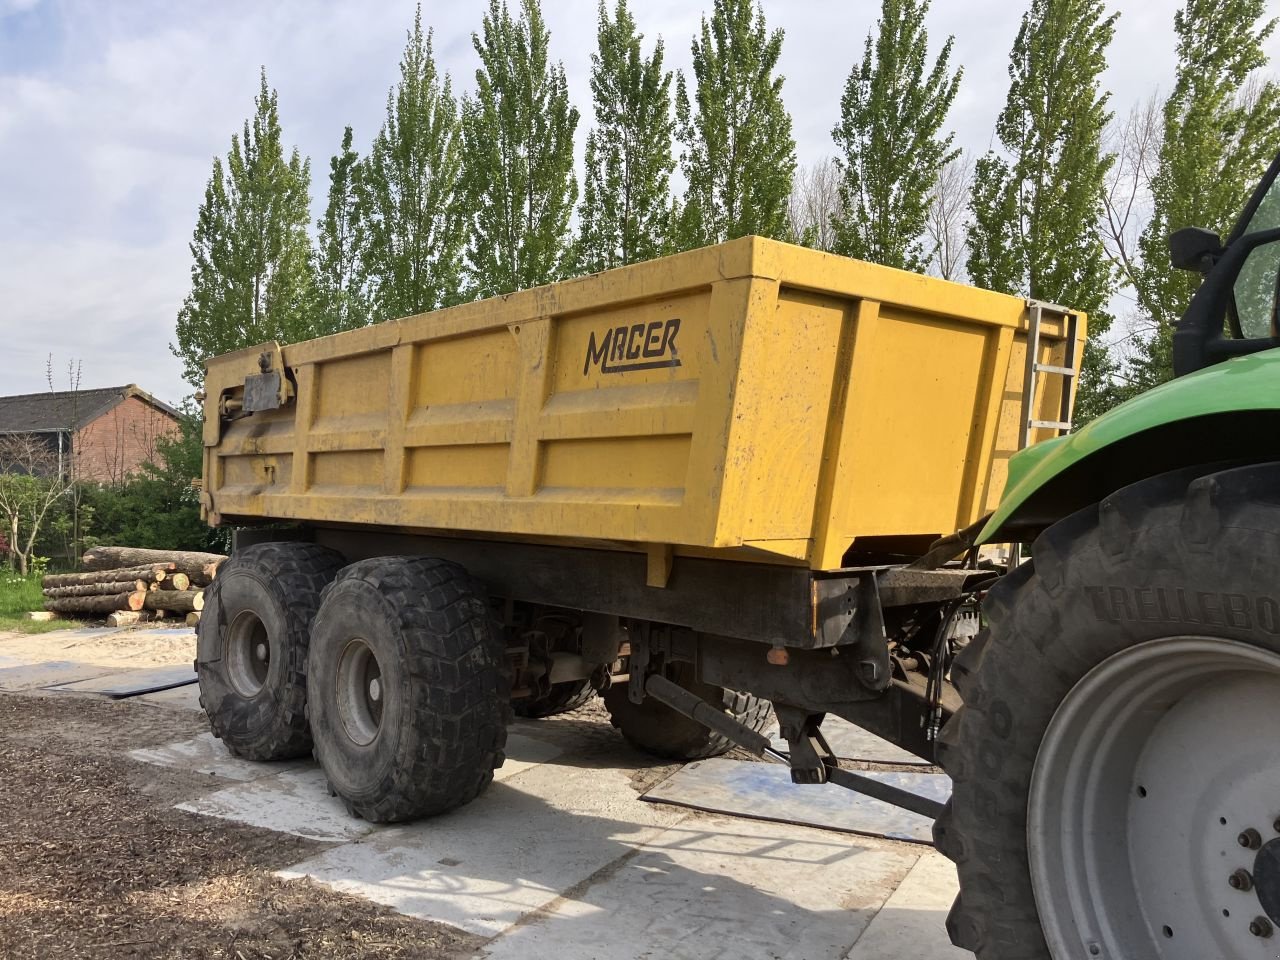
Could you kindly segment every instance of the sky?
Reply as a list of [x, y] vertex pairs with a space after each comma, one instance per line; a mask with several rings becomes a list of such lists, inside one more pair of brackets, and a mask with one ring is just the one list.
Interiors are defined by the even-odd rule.
[[[79, 365], [82, 388], [134, 383], [172, 403], [191, 393], [170, 350], [175, 317], [190, 286], [189, 240], [215, 155], [224, 154], [252, 108], [261, 65], [277, 90], [285, 141], [311, 158], [314, 213], [323, 207], [330, 156], [337, 151], [344, 126], [353, 125], [357, 149], [364, 149], [380, 125], [414, 10], [414, 0], [274, 0], [270, 3], [233, 0], [202, 4], [136, 0], [0, 0], [0, 395], [47, 390], [46, 365], [52, 356], [54, 386], [65, 390], [70, 366]], [[843, 84], [880, 9], [876, 0], [762, 0], [768, 24], [786, 31], [780, 65], [801, 165], [830, 156]], [[932, 47], [954, 35], [953, 62], [964, 66], [964, 77], [950, 118], [959, 146], [986, 151], [1008, 84], [1008, 52], [1024, 5], [1007, 0], [934, 0], [928, 23]], [[1171, 85], [1174, 65], [1173, 13], [1178, 0], [1115, 0], [1121, 13], [1104, 80], [1118, 115]], [[571, 97], [583, 115], [577, 134], [579, 155], [590, 123], [589, 58], [595, 46], [595, 0], [542, 0], [554, 55], [566, 67]], [[455, 93], [472, 89], [478, 60], [471, 43], [487, 0], [423, 2], [424, 25], [433, 29], [438, 65], [454, 78]], [[647, 42], [663, 37], [668, 67], [690, 71], [690, 41], [710, 0], [637, 0], [631, 4]], [[1272, 38], [1270, 54], [1280, 54], [1280, 38]]]

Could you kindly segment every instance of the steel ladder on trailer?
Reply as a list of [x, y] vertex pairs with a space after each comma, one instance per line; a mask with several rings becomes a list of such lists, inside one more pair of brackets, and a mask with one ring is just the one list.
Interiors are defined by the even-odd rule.
[[[1018, 449], [1024, 449], [1030, 445], [1032, 432], [1038, 429], [1055, 429], [1057, 437], [1065, 435], [1072, 429], [1072, 410], [1078, 377], [1077, 364], [1078, 336], [1080, 316], [1077, 312], [1050, 303], [1034, 300], [1027, 300], [1029, 315]], [[1065, 333], [1065, 347], [1063, 365], [1040, 362], [1041, 326], [1047, 313], [1064, 319]], [[1035, 409], [1037, 389], [1041, 375], [1063, 377], [1058, 420], [1037, 419]]]

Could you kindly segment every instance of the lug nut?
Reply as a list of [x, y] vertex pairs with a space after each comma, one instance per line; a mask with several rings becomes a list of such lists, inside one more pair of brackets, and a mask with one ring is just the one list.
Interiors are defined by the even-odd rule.
[[1237, 841], [1240, 846], [1247, 849], [1256, 850], [1261, 847], [1261, 837], [1258, 831], [1253, 828], [1248, 828], [1239, 834]]
[[1230, 876], [1228, 881], [1230, 886], [1234, 889], [1242, 891], [1248, 891], [1253, 887], [1252, 879], [1248, 871], [1242, 868], [1234, 871]]
[[1272, 937], [1273, 929], [1272, 925], [1268, 919], [1264, 917], [1257, 917], [1249, 923], [1249, 932], [1257, 937], [1264, 938]]

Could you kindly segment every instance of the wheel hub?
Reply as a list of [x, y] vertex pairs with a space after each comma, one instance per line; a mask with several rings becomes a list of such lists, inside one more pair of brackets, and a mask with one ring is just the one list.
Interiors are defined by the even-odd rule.
[[1254, 862], [1252, 877], [1257, 898], [1262, 909], [1273, 924], [1280, 925], [1280, 836], [1262, 846], [1258, 852]]
[[363, 639], [353, 638], [347, 644], [339, 660], [336, 679], [337, 712], [347, 736], [355, 743], [364, 746], [372, 743], [380, 732], [384, 707], [384, 691], [379, 663], [369, 644]]
[[1096, 667], [1069, 691], [1049, 725], [1036, 760], [1028, 806], [1028, 846], [1034, 891], [1050, 952], [1056, 958], [1097, 957], [1110, 960], [1188, 960], [1271, 957], [1263, 943], [1280, 924], [1280, 832], [1270, 829], [1280, 814], [1280, 746], [1273, 734], [1280, 722], [1280, 656], [1247, 644], [1211, 638], [1182, 637], [1148, 642], [1125, 650]]
[[227, 664], [228, 678], [236, 691], [247, 699], [256, 696], [265, 686], [270, 670], [270, 640], [264, 623], [253, 610], [242, 610], [232, 618], [225, 635], [224, 657]]

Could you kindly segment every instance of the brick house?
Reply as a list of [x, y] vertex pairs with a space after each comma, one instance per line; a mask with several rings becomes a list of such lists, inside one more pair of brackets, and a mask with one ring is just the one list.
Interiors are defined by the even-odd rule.
[[78, 480], [111, 485], [121, 483], [155, 455], [157, 438], [175, 435], [179, 429], [179, 416], [176, 410], [132, 384], [124, 386], [86, 390], [40, 393], [0, 397], [0, 438], [17, 436], [39, 440], [46, 448], [48, 461]]

